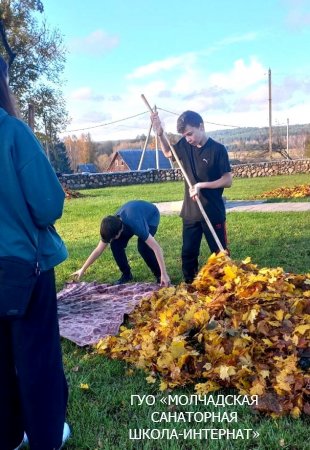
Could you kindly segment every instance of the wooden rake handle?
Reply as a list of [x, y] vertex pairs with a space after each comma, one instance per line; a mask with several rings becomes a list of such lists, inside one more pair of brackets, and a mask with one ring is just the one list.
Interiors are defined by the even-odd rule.
[[[224, 252], [224, 249], [206, 213], [198, 196], [197, 197], [197, 204], [203, 217], [204, 218], [211, 233], [220, 251]], [[180, 169], [184, 178], [188, 184], [189, 188], [192, 188], [192, 185], [185, 171], [183, 166], [176, 153], [168, 138], [166, 133], [163, 131], [164, 138], [165, 138], [169, 146], [170, 150]], [[152, 114], [154, 112], [152, 108], [144, 95], [145, 94], [141, 94], [141, 97], [147, 107]]]

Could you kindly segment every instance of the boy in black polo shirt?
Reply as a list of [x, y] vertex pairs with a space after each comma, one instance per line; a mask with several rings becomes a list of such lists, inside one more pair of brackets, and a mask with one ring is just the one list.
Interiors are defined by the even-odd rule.
[[[224, 249], [227, 249], [226, 224], [226, 218], [225, 207], [222, 195], [225, 187], [230, 187], [232, 183], [232, 176], [227, 151], [225, 146], [215, 141], [206, 135], [202, 117], [194, 111], [186, 111], [177, 119], [177, 130], [182, 136], [181, 140], [174, 146], [176, 152], [192, 185], [192, 189], [185, 188], [184, 199], [181, 214], [183, 221], [182, 267], [184, 279], [187, 283], [191, 283], [198, 271], [198, 259], [202, 235], [206, 238], [211, 252], [218, 252], [218, 247], [200, 211], [196, 201], [198, 195], [205, 211]], [[168, 142], [165, 137], [158, 113], [153, 113], [151, 117], [154, 128], [160, 139], [163, 152], [167, 158], [173, 156]]]

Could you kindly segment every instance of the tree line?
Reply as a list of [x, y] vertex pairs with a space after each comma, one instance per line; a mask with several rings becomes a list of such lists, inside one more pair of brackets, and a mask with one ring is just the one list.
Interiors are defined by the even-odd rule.
[[60, 30], [49, 26], [44, 15], [44, 6], [41, 0], [1, 0], [0, 9], [0, 53], [7, 61], [9, 65], [9, 74], [10, 86], [17, 100], [21, 118], [29, 123], [29, 104], [35, 110], [34, 121], [34, 130], [37, 136], [42, 143], [50, 157], [51, 161], [59, 159], [55, 153], [61, 147], [58, 135], [65, 128], [69, 121], [63, 93], [59, 87], [64, 83], [63, 75], [66, 59], [66, 50]]

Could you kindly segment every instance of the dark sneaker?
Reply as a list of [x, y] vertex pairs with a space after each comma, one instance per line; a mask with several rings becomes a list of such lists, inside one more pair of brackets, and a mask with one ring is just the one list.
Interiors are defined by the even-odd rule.
[[113, 285], [119, 285], [127, 283], [133, 280], [133, 277], [131, 273], [127, 275], [123, 274], [122, 275], [118, 280], [113, 283]]

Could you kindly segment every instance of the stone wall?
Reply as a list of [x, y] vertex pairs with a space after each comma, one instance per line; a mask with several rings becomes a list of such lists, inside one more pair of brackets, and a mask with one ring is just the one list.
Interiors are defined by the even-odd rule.
[[[86, 189], [106, 187], [149, 183], [171, 181], [179, 181], [183, 179], [180, 169], [154, 170], [125, 172], [104, 173], [90, 174], [72, 174], [68, 175], [62, 174], [58, 176], [63, 185], [71, 189]], [[235, 165], [232, 166], [234, 177], [239, 178], [247, 178], [280, 175], [287, 175], [295, 173], [310, 173], [310, 159], [304, 160], [288, 160], [269, 162], [247, 164]]]
[[236, 165], [232, 166], [233, 168], [234, 177], [241, 178], [246, 178], [259, 177], [279, 175], [289, 175], [295, 173], [310, 173], [310, 159], [300, 159], [298, 160], [284, 160], [280, 161], [268, 162], [245, 164]]

